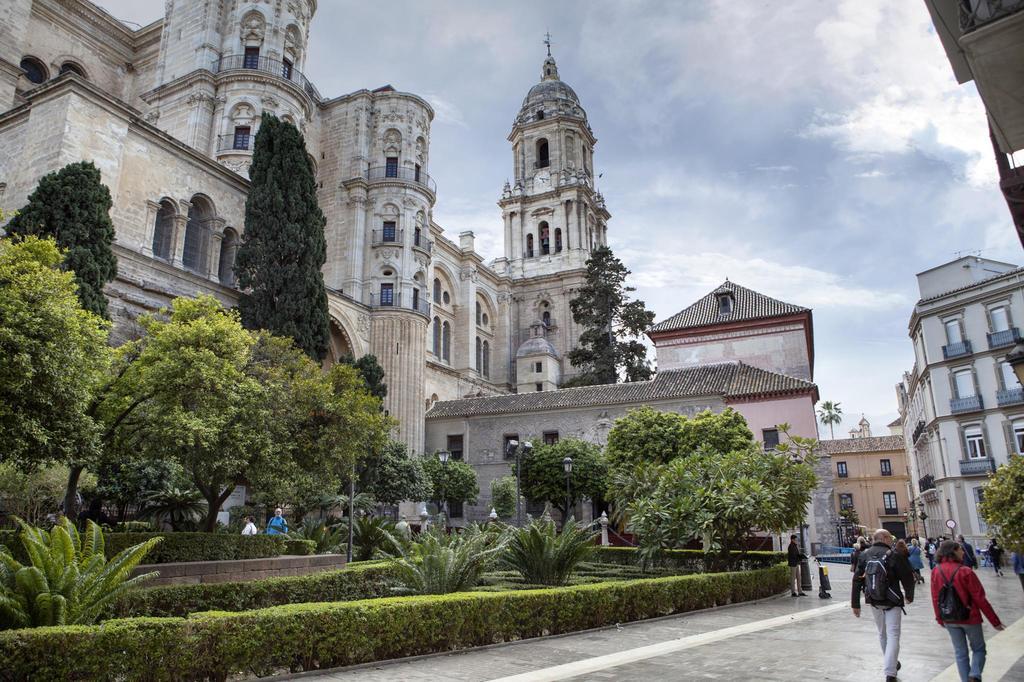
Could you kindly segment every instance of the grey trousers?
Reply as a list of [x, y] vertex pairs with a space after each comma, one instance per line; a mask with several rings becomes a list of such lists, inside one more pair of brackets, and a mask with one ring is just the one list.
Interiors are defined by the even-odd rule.
[[903, 614], [901, 608], [894, 608], [884, 609], [872, 606], [871, 608], [878, 633], [879, 641], [884, 657], [884, 675], [889, 676], [896, 676], [900, 644], [901, 620]]

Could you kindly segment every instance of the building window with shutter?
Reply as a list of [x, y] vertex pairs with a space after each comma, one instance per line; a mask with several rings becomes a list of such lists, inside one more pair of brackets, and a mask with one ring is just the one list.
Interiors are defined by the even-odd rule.
[[765, 451], [774, 451], [779, 444], [779, 433], [777, 428], [772, 428], [770, 429], [763, 429], [762, 434], [762, 438]]
[[233, 145], [233, 149], [238, 150], [247, 150], [250, 148], [251, 130], [250, 126], [236, 126], [234, 130]]
[[954, 372], [954, 384], [957, 398], [968, 398], [976, 395], [975, 383], [972, 370], [968, 369], [964, 369]]
[[887, 514], [898, 514], [898, 507], [896, 493], [891, 491], [883, 492], [883, 503], [884, 509]]
[[260, 47], [246, 47], [244, 51], [243, 68], [250, 69], [258, 69], [259, 67]]
[[541, 362], [536, 362], [535, 365], [535, 373], [542, 373], [543, 371], [543, 363]]
[[464, 441], [464, 436], [461, 434], [457, 435], [449, 435], [447, 438], [447, 448], [451, 455], [451, 459], [458, 461], [462, 461], [464, 457], [463, 445]]
[[960, 322], [959, 319], [952, 319], [944, 322], [944, 325], [948, 344], [954, 344], [961, 343], [963, 339]]
[[395, 242], [397, 239], [397, 223], [394, 221], [384, 221], [382, 228], [382, 241], [387, 242]]
[[1008, 308], [1001, 305], [989, 309], [989, 318], [992, 332], [1007, 331], [1010, 327], [1010, 320]]
[[398, 178], [398, 157], [386, 157], [385, 162], [385, 177], [390, 178]]
[[384, 283], [380, 285], [380, 306], [394, 306], [394, 285], [390, 283]]
[[847, 464], [845, 461], [837, 462], [837, 476], [840, 478], [848, 478], [848, 473]]
[[964, 428], [964, 437], [967, 459], [983, 459], [987, 456], [983, 433], [981, 427], [976, 425]]
[[881, 459], [880, 462], [881, 476], [892, 476], [891, 460], [887, 459]]
[[853, 509], [854, 506], [852, 494], [850, 493], [839, 493], [840, 509], [845, 510]]
[[542, 383], [537, 383], [536, 382], [535, 387], [536, 392], [541, 392], [543, 391], [543, 387]]
[[293, 70], [293, 66], [292, 62], [285, 58], [282, 62], [282, 75], [285, 79], [290, 80], [292, 79]]
[[558, 443], [559, 439], [559, 435], [558, 431], [547, 431], [543, 433], [543, 441], [545, 445], [554, 445]]
[[1010, 449], [1010, 454], [1020, 455], [1024, 454], [1024, 420], [1017, 420], [1007, 424]]

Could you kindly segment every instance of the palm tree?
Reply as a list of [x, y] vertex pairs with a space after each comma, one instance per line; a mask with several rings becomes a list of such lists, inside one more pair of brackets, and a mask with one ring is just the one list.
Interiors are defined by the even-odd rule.
[[823, 401], [817, 412], [818, 417], [821, 423], [830, 426], [830, 437], [834, 440], [834, 425], [840, 424], [842, 420], [842, 410], [839, 402]]

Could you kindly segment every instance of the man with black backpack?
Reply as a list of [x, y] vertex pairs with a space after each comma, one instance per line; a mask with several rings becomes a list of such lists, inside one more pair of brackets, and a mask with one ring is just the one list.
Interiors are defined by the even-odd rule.
[[880, 529], [873, 534], [874, 545], [859, 554], [857, 567], [854, 573], [851, 603], [854, 616], [860, 617], [860, 596], [863, 591], [867, 603], [871, 606], [884, 658], [884, 671], [887, 682], [896, 682], [897, 670], [901, 667], [898, 659], [900, 643], [901, 620], [904, 605], [913, 602], [915, 581], [910, 564], [903, 554], [893, 551], [894, 538], [888, 530]]
[[985, 591], [976, 573], [964, 563], [965, 551], [961, 543], [948, 539], [940, 545], [937, 556], [939, 562], [932, 572], [931, 583], [932, 602], [938, 624], [946, 629], [953, 644], [956, 662], [962, 682], [980, 682], [985, 662], [986, 649], [983, 635], [981, 613], [985, 615], [996, 630], [1003, 630], [1004, 627], [985, 596]]

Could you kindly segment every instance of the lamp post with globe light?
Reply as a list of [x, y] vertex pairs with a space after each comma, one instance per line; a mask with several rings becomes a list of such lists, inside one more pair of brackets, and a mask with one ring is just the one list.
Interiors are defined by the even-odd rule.
[[440, 499], [442, 504], [443, 512], [443, 521], [446, 527], [448, 518], [448, 502], [446, 498], [445, 486], [447, 473], [447, 467], [451, 454], [449, 451], [443, 450], [438, 453], [438, 458], [442, 466]]
[[522, 513], [521, 482], [521, 457], [530, 455], [532, 451], [532, 443], [524, 440], [521, 444], [518, 440], [509, 440], [506, 444], [506, 450], [505, 454], [507, 458], [515, 457], [516, 483], [516, 526], [521, 528], [523, 524]]
[[573, 463], [572, 458], [567, 456], [563, 460], [563, 468], [565, 473], [566, 483], [566, 496], [565, 517], [563, 522], [563, 526], [568, 523], [571, 513], [571, 478]]

